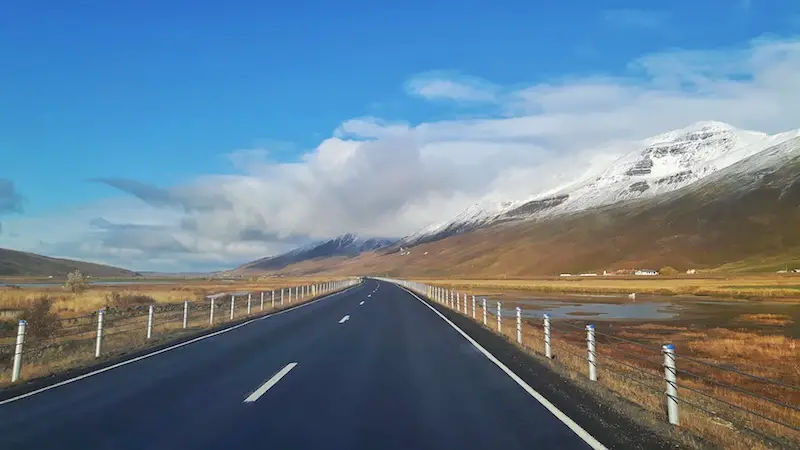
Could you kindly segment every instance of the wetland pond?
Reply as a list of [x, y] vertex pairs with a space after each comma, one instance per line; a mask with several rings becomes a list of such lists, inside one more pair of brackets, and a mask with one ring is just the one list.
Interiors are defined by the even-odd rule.
[[[514, 309], [518, 306], [522, 308], [522, 317], [530, 320], [541, 319], [544, 313], [548, 313], [554, 319], [569, 319], [586, 323], [605, 322], [644, 323], [660, 323], [702, 328], [717, 328], [770, 330], [793, 337], [800, 337], [800, 303], [773, 301], [716, 299], [699, 296], [677, 296], [639, 295], [633, 301], [625, 295], [560, 294], [511, 291], [488, 293], [475, 298], [488, 298], [487, 307], [494, 313], [497, 300], [502, 301], [503, 315], [515, 315]], [[755, 316], [773, 315], [782, 317], [784, 322], [767, 324], [751, 318]]]

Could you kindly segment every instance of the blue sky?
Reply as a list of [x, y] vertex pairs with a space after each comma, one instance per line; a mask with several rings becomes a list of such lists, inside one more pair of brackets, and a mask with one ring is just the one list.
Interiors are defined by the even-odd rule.
[[[793, 124], [728, 111], [733, 103], [746, 110], [768, 75], [795, 61], [795, 38], [800, 30], [800, 4], [794, 1], [683, 1], [652, 3], [662, 9], [642, 9], [643, 1], [504, 2], [502, 8], [485, 2], [405, 2], [389, 8], [370, 2], [268, 2], [152, 1], [10, 1], [0, 8], [0, 87], [0, 203], [0, 246], [112, 263], [142, 269], [220, 268], [344, 231], [397, 236], [454, 213], [487, 194], [528, 195], [548, 185], [497, 187], [510, 170], [544, 171], [548, 164], [609, 139], [638, 138], [697, 120], [727, 120], [772, 132]], [[618, 114], [631, 95], [668, 92], [685, 102], [687, 90], [698, 98], [725, 94], [726, 106], [699, 107], [698, 117], [664, 113], [643, 124], [614, 133], [590, 132], [567, 143], [565, 136], [505, 134], [512, 119], [563, 117], [565, 105], [554, 106], [540, 97], [544, 91], [586, 99], [586, 88], [603, 90], [599, 101], [578, 109]], [[445, 172], [462, 183], [421, 183], [411, 175], [363, 177], [363, 173], [422, 163], [415, 176]], [[751, 82], [736, 95], [720, 90], [721, 82]], [[498, 127], [471, 137], [477, 122]], [[195, 208], [186, 201], [200, 195], [209, 207]], [[159, 203], [136, 186], [172, 199]], [[264, 235], [261, 239], [241, 239], [255, 230]], [[100, 218], [118, 227], [97, 227]], [[144, 232], [155, 242], [141, 245]], [[581, 153], [587, 162], [598, 155]], [[777, 90], [794, 86], [774, 83]], [[775, 118], [791, 112], [780, 108]], [[680, 86], [667, 85], [680, 77]]]

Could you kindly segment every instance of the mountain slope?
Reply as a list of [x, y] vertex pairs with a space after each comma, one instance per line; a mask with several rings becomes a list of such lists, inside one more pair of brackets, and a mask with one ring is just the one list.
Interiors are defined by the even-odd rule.
[[343, 257], [354, 257], [364, 252], [374, 251], [390, 246], [397, 239], [377, 238], [361, 238], [353, 234], [348, 233], [329, 240], [308, 245], [277, 256], [266, 257], [240, 266], [235, 270], [279, 270], [287, 266], [305, 261], [324, 258]]
[[478, 203], [447, 223], [433, 225], [401, 241], [404, 246], [416, 245], [503, 222], [528, 219], [538, 219], [573, 213], [630, 200], [654, 198], [690, 185], [776, 145], [798, 136], [798, 130], [771, 136], [764, 133], [739, 130], [722, 122], [699, 122], [688, 127], [658, 135], [640, 142], [635, 150], [618, 159], [599, 175], [574, 181], [561, 188], [523, 200]]
[[59, 277], [78, 269], [86, 275], [97, 277], [127, 277], [136, 275], [135, 272], [115, 267], [98, 264], [58, 258], [53, 258], [35, 254], [6, 249], [0, 249], [0, 276], [50, 276]]
[[313, 269], [339, 274], [387, 274], [395, 276], [468, 276], [487, 277], [552, 275], [563, 272], [575, 273], [623, 268], [660, 268], [668, 265], [682, 270], [692, 268], [712, 268], [739, 262], [793, 260], [800, 251], [800, 136], [787, 139], [719, 170], [690, 185], [649, 198], [636, 198], [575, 212], [541, 217], [536, 220], [501, 222], [414, 247], [406, 256], [368, 254], [331, 266], [318, 265]]

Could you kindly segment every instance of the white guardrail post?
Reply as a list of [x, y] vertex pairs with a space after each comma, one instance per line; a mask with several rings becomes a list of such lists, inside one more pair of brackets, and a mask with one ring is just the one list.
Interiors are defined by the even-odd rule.
[[468, 314], [467, 301], [468, 297], [466, 293], [464, 293], [463, 300], [463, 311], [466, 316]]
[[25, 320], [20, 320], [18, 324], [18, 331], [13, 362], [12, 377], [12, 383], [17, 381], [20, 377], [22, 362], [23, 349], [25, 334], [27, 323]]
[[284, 295], [285, 289], [283, 288], [281, 289], [280, 302], [280, 306], [283, 306], [284, 304]]
[[516, 307], [516, 334], [517, 342], [518, 344], [522, 344], [522, 332], [521, 311], [521, 307], [517, 306], [519, 307]]
[[247, 314], [248, 316], [251, 314], [251, 310], [252, 296], [249, 292], [248, 294], [247, 301]]
[[96, 342], [95, 349], [95, 357], [97, 358], [100, 356], [101, 352], [103, 329], [104, 309], [98, 309], [97, 320]]
[[150, 339], [152, 336], [153, 323], [154, 313], [154, 305], [150, 305], [149, 308], [148, 314], [147, 333], [147, 339]]
[[183, 322], [183, 327], [185, 330], [188, 326], [188, 320], [189, 304], [188, 300], [184, 300]]
[[230, 310], [230, 320], [233, 320], [234, 318], [235, 300], [236, 296], [235, 295], [231, 295]]
[[264, 309], [264, 296], [265, 292], [261, 291], [263, 292], [260, 292], [260, 311], [263, 311]]
[[502, 333], [502, 317], [501, 302], [497, 301], [497, 329], [498, 333]]
[[273, 310], [275, 307], [275, 298], [276, 298], [275, 294], [275, 290], [274, 289], [271, 293], [271, 306]]
[[596, 351], [595, 330], [595, 326], [591, 324], [586, 325], [587, 335], [588, 367], [589, 365], [589, 379], [596, 382], [597, 378], [596, 368], [597, 370], [596, 361]]
[[484, 326], [488, 326], [487, 312], [487, 299], [483, 297], [482, 301], [483, 313], [483, 324]]
[[550, 325], [550, 314], [544, 314], [544, 337], [545, 351], [545, 355], [548, 359], [552, 358], [551, 346]]
[[662, 347], [664, 355], [664, 363], [666, 387], [666, 397], [669, 423], [673, 425], [679, 425], [679, 420], [677, 383], [676, 368], [675, 346], [672, 344], [667, 344]]
[[460, 312], [460, 293], [456, 291], [455, 294], [455, 306], [456, 312]]

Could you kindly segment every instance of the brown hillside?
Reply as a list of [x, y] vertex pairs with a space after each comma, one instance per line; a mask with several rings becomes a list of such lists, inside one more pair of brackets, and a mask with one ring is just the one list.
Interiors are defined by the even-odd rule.
[[518, 277], [636, 267], [657, 269], [668, 265], [679, 269], [716, 267], [727, 263], [749, 259], [790, 257], [800, 252], [800, 184], [794, 177], [800, 170], [800, 163], [795, 159], [772, 171], [717, 179], [700, 186], [691, 186], [659, 200], [624, 204], [546, 220], [507, 223], [412, 247], [410, 255], [380, 255], [373, 253], [347, 260], [319, 260], [285, 268], [286, 273], [386, 274], [398, 276], [443, 276]]
[[0, 249], [0, 276], [63, 276], [72, 271], [79, 270], [88, 276], [105, 277], [126, 277], [135, 275], [135, 272], [115, 267], [79, 261], [48, 257], [30, 253], [6, 249]]

